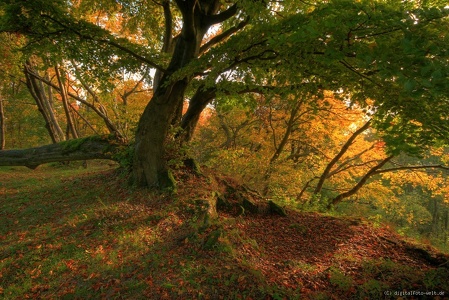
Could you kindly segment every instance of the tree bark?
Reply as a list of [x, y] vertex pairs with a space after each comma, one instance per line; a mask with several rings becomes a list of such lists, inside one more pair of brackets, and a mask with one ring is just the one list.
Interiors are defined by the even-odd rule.
[[40, 165], [45, 163], [56, 162], [60, 162], [96, 159], [104, 159], [115, 160], [114, 155], [119, 150], [120, 142], [116, 140], [114, 136], [93, 136], [88, 138], [76, 139], [34, 148], [14, 150], [0, 150], [0, 166], [25, 166], [29, 168], [34, 169]]
[[166, 148], [169, 131], [175, 115], [177, 107], [184, 98], [184, 93], [187, 86], [187, 80], [179, 81], [169, 87], [161, 87], [157, 90], [165, 92], [165, 94], [155, 95], [145, 109], [139, 121], [135, 142], [135, 151], [133, 167], [134, 180], [138, 186], [145, 186], [163, 188], [174, 188], [174, 183], [171, 179], [167, 163]]
[[139, 121], [135, 141], [135, 149], [133, 167], [134, 180], [138, 186], [156, 187], [161, 189], [174, 188], [175, 183], [171, 177], [167, 160], [171, 158], [167, 152], [167, 144], [171, 142], [169, 135], [171, 126], [181, 125], [181, 116], [180, 112], [183, 104], [185, 91], [192, 78], [188, 76], [175, 80], [169, 78], [172, 74], [183, 68], [199, 55], [203, 38], [208, 29], [214, 24], [220, 5], [220, 0], [207, 1], [203, 0], [198, 1], [190, 0], [176, 0], [176, 4], [181, 12], [183, 20], [181, 32], [174, 47], [172, 58], [167, 69], [163, 73], [151, 100], [145, 109]]
[[43, 117], [46, 123], [46, 127], [53, 142], [53, 143], [57, 143], [61, 141], [65, 140], [64, 134], [61, 128], [53, 111], [50, 99], [46, 96], [45, 91], [40, 82], [38, 82], [37, 78], [32, 75], [34, 72], [32, 66], [30, 62], [26, 62], [24, 66], [24, 72], [26, 79], [26, 84], [32, 96], [35, 100], [39, 111]]
[[[78, 138], [78, 133], [76, 129], [70, 109], [69, 103], [68, 101], [67, 90], [65, 86], [60, 72], [58, 66], [55, 66], [55, 71], [60, 91], [60, 93], [65, 113], [67, 121], [67, 126], [68, 132], [69, 133], [71, 133], [73, 138]], [[66, 137], [67, 141], [70, 138], [68, 133], [67, 136]]]
[[375, 166], [370, 169], [360, 180], [353, 188], [346, 192], [340, 194], [333, 199], [332, 200], [328, 207], [329, 209], [333, 205], [335, 205], [342, 201], [343, 199], [351, 196], [357, 193], [365, 184], [369, 178], [379, 173], [377, 171], [380, 169], [394, 157], [395, 156], [391, 155], [381, 161]]
[[216, 94], [216, 88], [210, 88], [206, 89], [202, 86], [197, 89], [197, 91], [191, 99], [188, 108], [186, 112], [182, 118], [181, 127], [184, 132], [184, 140], [187, 142], [191, 140], [193, 136], [196, 127], [200, 118], [202, 112], [211, 101], [215, 98]]
[[324, 183], [331, 171], [334, 166], [341, 158], [347, 151], [357, 137], [359, 135], [367, 129], [368, 129], [371, 123], [371, 120], [367, 122], [364, 125], [354, 132], [343, 146], [339, 152], [328, 164], [320, 177], [319, 181], [314, 191], [314, 195], [320, 193], [323, 187]]
[[[98, 103], [98, 108], [93, 104], [82, 98], [67, 91], [67, 95], [89, 108], [93, 110], [104, 122], [110, 133], [124, 138], [123, 134], [120, 131], [117, 127], [107, 115], [103, 106], [100, 102], [95, 92], [91, 90], [89, 86], [87, 86], [81, 78], [77, 69], [75, 65], [74, 66], [75, 70], [75, 74], [77, 78], [81, 83], [88, 93], [94, 98], [94, 102]], [[37, 74], [33, 72], [30, 72], [29, 75], [41, 81], [57, 91], [61, 92], [58, 86], [46, 79], [41, 77]]]
[[6, 132], [5, 127], [5, 118], [4, 113], [3, 100], [0, 94], [0, 150], [6, 149], [5, 148], [6, 144], [6, 140], [5, 136]]

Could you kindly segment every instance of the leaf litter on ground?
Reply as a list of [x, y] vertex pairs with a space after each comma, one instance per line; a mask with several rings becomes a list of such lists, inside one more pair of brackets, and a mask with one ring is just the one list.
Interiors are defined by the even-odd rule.
[[[0, 168], [2, 179], [0, 199], [1, 210], [0, 295], [6, 299], [57, 299], [65, 297], [84, 299], [288, 299], [369, 299], [380, 297], [383, 290], [406, 290], [439, 291], [449, 293], [449, 274], [446, 256], [430, 248], [418, 247], [386, 228], [375, 228], [368, 222], [361, 219], [336, 217], [288, 210], [288, 216], [246, 214], [242, 216], [221, 212], [218, 219], [207, 228], [191, 231], [197, 224], [190, 200], [203, 197], [218, 188], [204, 178], [189, 177], [179, 186], [177, 194], [171, 195], [137, 189], [126, 185], [126, 178], [104, 164], [98, 163], [88, 169], [44, 167], [33, 170], [18, 168]], [[217, 235], [213, 244], [205, 247], [212, 234]]]

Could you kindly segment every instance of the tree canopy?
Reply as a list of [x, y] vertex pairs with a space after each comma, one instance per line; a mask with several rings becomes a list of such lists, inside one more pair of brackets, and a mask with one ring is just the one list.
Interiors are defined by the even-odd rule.
[[[122, 72], [133, 74], [146, 74], [146, 81], [152, 83], [153, 94], [141, 116], [136, 132], [133, 168], [134, 178], [139, 185], [169, 187], [174, 184], [170, 179], [167, 150], [172, 140], [182, 143], [191, 138], [200, 114], [213, 100], [225, 102], [230, 99], [247, 104], [253, 100], [242, 94], [261, 95], [268, 101], [276, 96], [286, 102], [306, 99], [312, 107], [328, 90], [349, 107], [356, 105], [364, 109], [388, 147], [388, 153], [396, 155], [404, 151], [419, 156], [428, 146], [446, 144], [448, 140], [449, 118], [448, 52], [449, 10], [446, 1], [358, 1], [340, 0], [311, 2], [298, 0], [274, 1], [164, 0], [159, 2], [146, 0], [122, 1], [117, 0], [49, 1], [5, 0], [0, 5], [0, 32], [14, 34], [25, 39], [18, 47], [25, 60], [32, 56], [40, 57], [46, 64], [63, 64], [68, 61], [76, 62], [82, 70], [85, 80], [106, 90], [111, 86], [110, 78]], [[189, 105], [184, 114], [182, 108], [187, 98]], [[156, 72], [146, 72], [150, 68]]]

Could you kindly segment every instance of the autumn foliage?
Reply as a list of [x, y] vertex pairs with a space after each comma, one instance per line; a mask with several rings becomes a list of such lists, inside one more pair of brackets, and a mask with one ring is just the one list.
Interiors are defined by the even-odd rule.
[[448, 289], [447, 256], [441, 253], [449, 250], [449, 115], [448, 55], [449, 10], [446, 1], [297, 1], [143, 0], [121, 1], [99, 0], [49, 1], [0, 1], [0, 181], [0, 254], [0, 295], [12, 298], [97, 298], [218, 299], [376, 299], [386, 291]]

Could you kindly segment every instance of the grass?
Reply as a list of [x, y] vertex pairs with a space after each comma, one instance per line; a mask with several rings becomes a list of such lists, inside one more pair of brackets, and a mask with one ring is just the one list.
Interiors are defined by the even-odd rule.
[[[0, 228], [1, 244], [0, 268], [1, 272], [0, 295], [7, 299], [41, 298], [52, 299], [111, 299], [124, 297], [133, 299], [193, 297], [200, 298], [205, 295], [220, 295], [229, 287], [236, 298], [247, 294], [264, 293], [261, 291], [244, 291], [231, 287], [247, 280], [248, 275], [232, 263], [233, 258], [221, 247], [210, 247], [205, 250], [202, 246], [209, 232], [204, 232], [196, 239], [183, 239], [181, 235], [189, 222], [189, 210], [181, 211], [176, 198], [167, 199], [165, 195], [137, 190], [124, 185], [108, 165], [95, 163], [86, 170], [77, 165], [65, 166], [41, 166], [36, 171], [23, 168], [0, 168], [1, 183], [0, 188], [1, 224]], [[216, 244], [221, 237], [217, 236]], [[202, 285], [211, 287], [205, 289]]]
[[[76, 298], [88, 297], [94, 292], [107, 291], [112, 293], [108, 287], [113, 283], [121, 282], [122, 271], [131, 269], [129, 263], [142, 259], [136, 254], [145, 254], [149, 249], [148, 245], [156, 241], [156, 235], [143, 229], [151, 214], [142, 209], [142, 205], [128, 203], [120, 196], [120, 190], [112, 190], [108, 187], [98, 188], [98, 183], [111, 174], [108, 166], [99, 164], [92, 167], [89, 171], [73, 167], [67, 168], [41, 167], [37, 172], [19, 168], [1, 168], [2, 183], [9, 186], [0, 198], [2, 210], [1, 215], [2, 256], [0, 265], [2, 272], [2, 288], [4, 296], [12, 299], [30, 296], [60, 297], [71, 295]], [[138, 293], [137, 285], [124, 280], [122, 291], [131, 287]]]
[[[347, 298], [362, 297], [374, 298], [382, 289], [409, 288], [418, 283], [430, 289], [446, 288], [449, 276], [447, 269], [428, 269], [421, 271], [387, 260], [372, 259], [364, 263], [351, 257], [353, 252], [323, 254], [322, 261], [312, 262], [304, 254], [289, 250], [313, 237], [310, 221], [303, 223], [301, 214], [287, 219], [274, 219], [273, 227], [267, 227], [271, 219], [259, 219], [260, 227], [249, 217], [233, 217], [225, 214], [205, 228], [198, 226], [194, 201], [201, 193], [201, 184], [190, 192], [168, 195], [129, 187], [110, 165], [94, 161], [86, 170], [76, 163], [66, 166], [54, 165], [42, 166], [35, 170], [16, 167], [0, 167], [0, 298], [9, 299], [206, 299], [296, 299], [310, 298], [331, 299], [335, 294]], [[319, 221], [320, 228], [335, 227], [331, 232], [338, 236], [338, 226], [348, 227], [335, 219], [312, 214], [307, 220]], [[270, 243], [265, 242], [269, 230], [273, 230], [272, 239], [282, 237], [292, 244], [279, 244], [279, 251], [273, 254]], [[353, 236], [341, 234], [338, 243], [345, 244]], [[247, 232], [250, 223], [257, 234], [252, 236]], [[306, 290], [307, 285], [315, 287], [315, 291]]]

